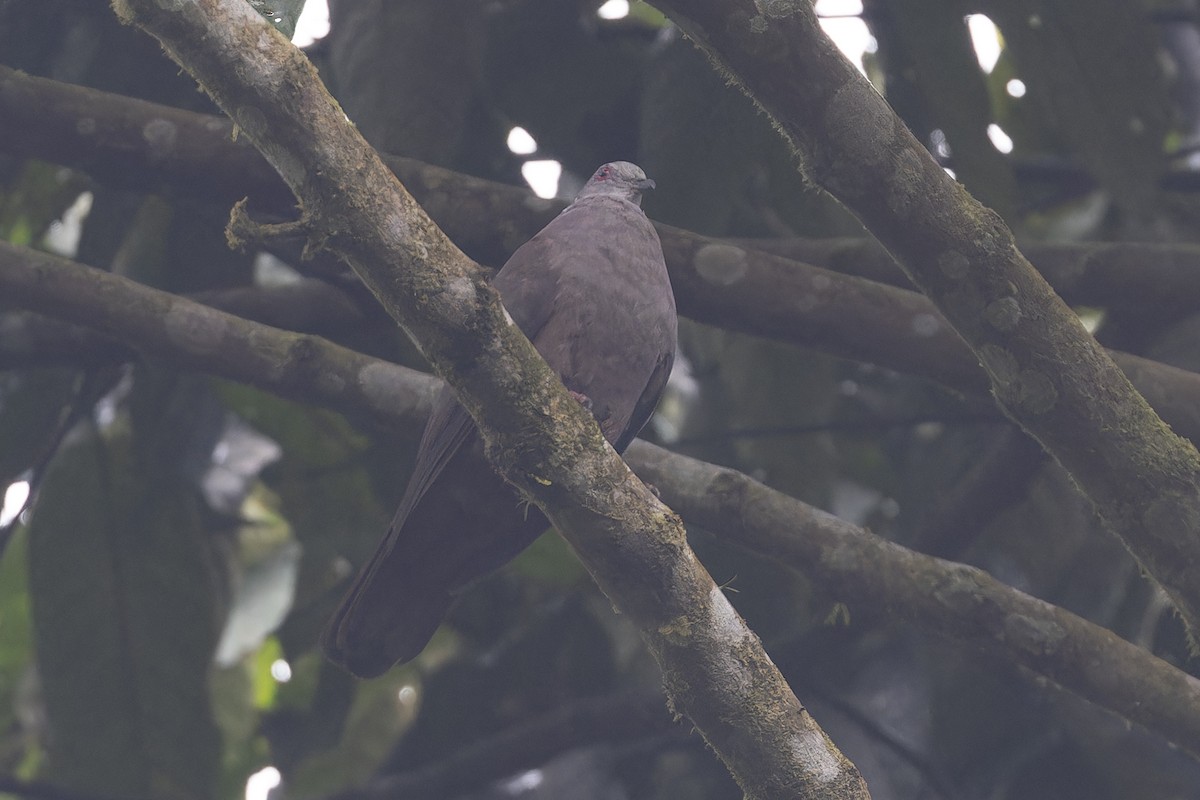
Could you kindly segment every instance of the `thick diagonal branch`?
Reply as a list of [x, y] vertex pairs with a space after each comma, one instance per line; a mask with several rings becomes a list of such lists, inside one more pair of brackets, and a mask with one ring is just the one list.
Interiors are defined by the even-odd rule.
[[869, 83], [822, 32], [811, 3], [806, 0], [662, 0], [658, 2], [728, 76], [737, 82], [771, 117], [800, 158], [805, 175], [852, 210], [932, 300], [980, 359], [1003, 410], [1037, 439], [1067, 469], [1106, 522], [1177, 605], [1194, 640], [1200, 638], [1200, 457], [1193, 446], [1172, 432], [1017, 248], [1005, 223], [946, 174]]

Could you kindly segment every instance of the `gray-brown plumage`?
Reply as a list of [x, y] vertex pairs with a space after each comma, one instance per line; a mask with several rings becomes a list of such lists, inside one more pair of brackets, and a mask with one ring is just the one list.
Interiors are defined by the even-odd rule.
[[[639, 206], [642, 192], [654, 185], [635, 164], [614, 161], [599, 168], [569, 207], [514, 254], [493, 280], [510, 315], [572, 392], [585, 399], [610, 444], [622, 452], [649, 419], [669, 377], [676, 346], [676, 311], [658, 236]], [[361, 570], [328, 627], [323, 643], [329, 657], [362, 678], [381, 674], [396, 663], [412, 659], [425, 647], [459, 590], [515, 557], [547, 528], [548, 522], [536, 508], [523, 506], [515, 490], [489, 469], [475, 425], [448, 390], [443, 390], [427, 423], [410, 483], [386, 536], [368, 564]]]

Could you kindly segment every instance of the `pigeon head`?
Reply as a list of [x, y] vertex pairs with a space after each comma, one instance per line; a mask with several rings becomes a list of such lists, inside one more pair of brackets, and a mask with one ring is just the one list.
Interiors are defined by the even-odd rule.
[[654, 181], [649, 179], [641, 168], [630, 162], [618, 161], [605, 164], [598, 168], [579, 193], [575, 199], [579, 200], [590, 196], [612, 196], [628, 200], [640, 206], [642, 192], [655, 187]]

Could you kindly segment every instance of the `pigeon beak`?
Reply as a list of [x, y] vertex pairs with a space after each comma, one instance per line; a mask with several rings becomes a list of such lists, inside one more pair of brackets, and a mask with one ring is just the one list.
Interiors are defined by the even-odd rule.
[[656, 188], [656, 183], [651, 179], [645, 179], [638, 181], [634, 184], [638, 191], [645, 191]]

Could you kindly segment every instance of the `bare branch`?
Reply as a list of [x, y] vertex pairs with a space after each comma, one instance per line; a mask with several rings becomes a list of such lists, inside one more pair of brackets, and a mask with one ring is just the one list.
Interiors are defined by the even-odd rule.
[[[0, 64], [0, 145], [5, 151], [75, 167], [110, 185], [149, 191], [186, 191], [189, 195], [229, 204], [249, 194], [256, 207], [289, 214], [295, 199], [247, 140], [233, 137], [229, 120], [19, 73]], [[1195, 306], [1200, 298], [1200, 246], [1188, 243], [1128, 242], [1084, 242], [1055, 244], [1030, 243], [1021, 249], [1062, 297], [1074, 304], [1116, 307], [1137, 303], [1167, 310]], [[537, 200], [528, 191], [483, 180], [405, 158], [384, 155], [384, 160], [440, 227], [467, 253], [482, 263], [499, 264], [562, 208], [561, 202]], [[906, 288], [912, 285], [880, 244], [868, 238], [830, 239], [746, 239], [725, 241], [747, 250], [747, 275], [756, 272], [758, 253], [767, 252], [782, 257], [802, 270], [811, 265]], [[660, 231], [664, 241], [696, 235], [663, 226]], [[673, 273], [695, 269], [684, 263], [672, 264]]]
[[523, 770], [543, 765], [552, 757], [572, 748], [604, 742], [623, 744], [637, 737], [659, 736], [668, 733], [685, 734], [664, 710], [660, 693], [633, 689], [620, 694], [584, 699], [478, 741], [443, 760], [401, 774], [388, 776], [359, 790], [352, 790], [338, 796], [337, 800], [366, 800], [402, 797], [408, 800], [434, 800], [451, 797]]
[[[910, 373], [974, 395], [988, 392], [988, 379], [975, 357], [926, 297], [791, 260], [787, 255], [813, 259], [814, 263], [880, 280], [888, 277], [877, 245], [861, 240], [795, 241], [780, 243], [721, 241], [658, 225], [681, 313], [709, 324], [781, 340]], [[151, 190], [184, 185], [189, 193], [231, 202], [250, 192], [254, 204], [284, 212], [294, 204], [277, 177], [243, 137], [231, 142], [229, 121], [16, 73], [0, 66], [0, 140], [8, 150], [80, 167], [113, 184]], [[524, 189], [496, 184], [402, 158], [385, 157], [388, 164], [432, 216], [464, 250], [487, 263], [500, 263], [562, 208], [561, 203], [537, 199]], [[1193, 276], [1200, 274], [1200, 249], [1193, 246], [1085, 245], [1042, 248], [1067, 289], [1078, 278], [1080, 298], [1100, 297], [1109, 303], [1122, 296], [1157, 302], [1165, 294], [1182, 303], [1200, 294]], [[1200, 442], [1200, 379], [1187, 372], [1131, 356], [1113, 356], [1156, 409], [1178, 432]], [[170, 147], [150, 148], [144, 130], [171, 130]], [[1155, 280], [1140, 281], [1149, 263]]]
[[[1200, 758], [1200, 682], [1103, 628], [1007, 586], [976, 569], [915, 553], [766, 487], [739, 473], [637, 442], [627, 451], [631, 465], [690, 521], [765, 556], [781, 560], [829, 589], [858, 615], [884, 615], [907, 620], [924, 631], [988, 650], [1060, 685], [1075, 694], [1156, 732]], [[342, 348], [319, 338], [280, 331], [63, 259], [0, 242], [0, 290], [25, 306], [96, 328], [140, 350], [166, 357], [182, 367], [244, 381], [284, 397], [313, 401], [350, 415], [416, 431], [423, 422], [438, 381], [432, 377]], [[167, 335], [166, 309], [174, 309], [173, 318], [197, 320], [192, 328], [221, 332], [214, 347], [192, 348], [187, 338]], [[280, 353], [306, 352], [303, 371], [278, 360]]]

